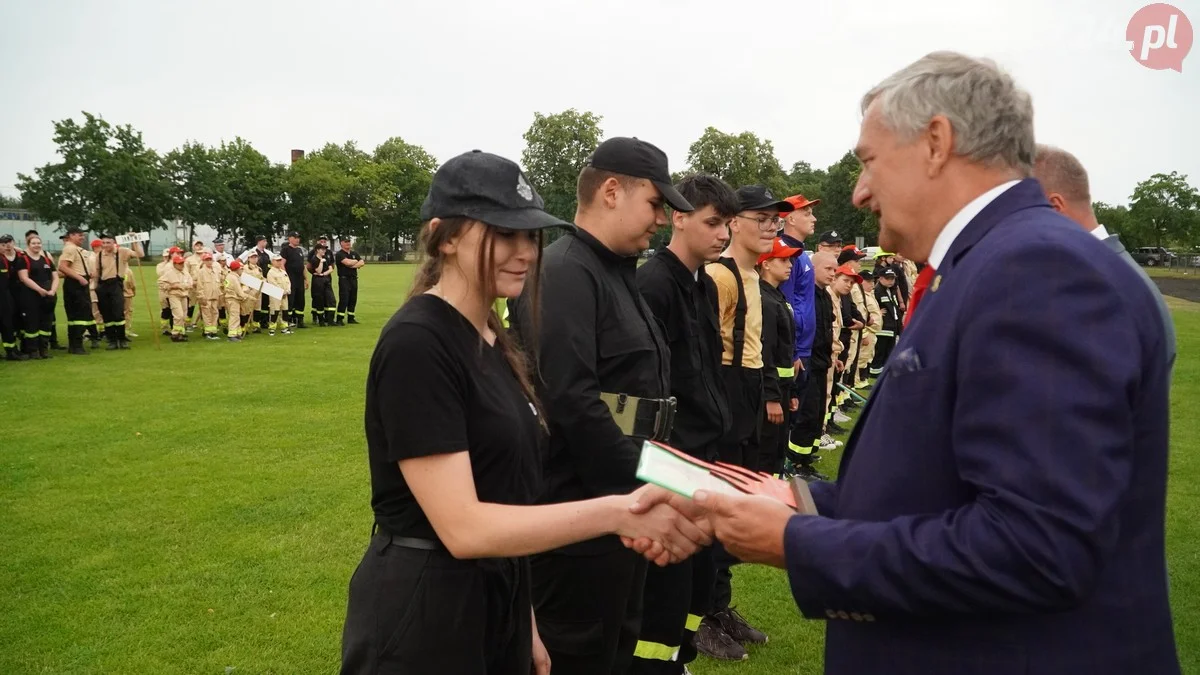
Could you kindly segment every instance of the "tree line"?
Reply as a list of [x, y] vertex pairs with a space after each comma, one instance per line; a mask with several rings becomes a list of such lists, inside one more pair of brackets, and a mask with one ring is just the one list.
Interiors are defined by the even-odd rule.
[[[419, 210], [439, 161], [421, 147], [392, 136], [369, 152], [352, 142], [326, 144], [287, 165], [274, 163], [240, 137], [213, 147], [192, 141], [163, 154], [145, 146], [141, 133], [127, 125], [115, 125], [86, 111], [81, 122], [70, 119], [54, 122], [54, 138], [60, 160], [35, 169], [32, 175], [18, 174], [19, 200], [0, 199], [0, 206], [23, 206], [61, 227], [81, 226], [97, 232], [160, 229], [175, 218], [190, 226], [208, 225], [227, 238], [251, 245], [256, 235], [277, 236], [294, 229], [309, 241], [320, 235], [356, 237], [360, 249], [373, 254], [402, 250], [411, 245], [420, 225]], [[676, 178], [695, 171], [715, 175], [732, 185], [764, 184], [780, 197], [798, 193], [822, 201], [818, 211], [819, 228], [837, 230], [847, 241], [861, 235], [869, 245], [877, 239], [878, 225], [872, 213], [854, 208], [850, 199], [861, 168], [851, 151], [823, 170], [799, 160], [785, 171], [770, 141], [748, 131], [734, 134], [709, 126], [689, 148], [685, 168]], [[552, 114], [534, 113], [520, 161], [552, 213], [566, 220], [574, 219], [576, 178], [591, 151], [604, 139], [601, 115], [572, 109]], [[1156, 173], [1136, 186], [1127, 205], [1094, 204], [1100, 222], [1121, 236], [1127, 247], [1156, 246], [1192, 247], [1200, 236], [1200, 193], [1178, 172]], [[651, 245], [665, 245], [670, 232], [663, 231]]]

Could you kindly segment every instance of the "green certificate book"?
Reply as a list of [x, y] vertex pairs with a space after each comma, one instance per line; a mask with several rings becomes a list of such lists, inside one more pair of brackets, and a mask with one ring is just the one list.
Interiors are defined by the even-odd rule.
[[708, 469], [690, 462], [647, 440], [643, 445], [636, 475], [639, 480], [656, 485], [691, 499], [696, 491], [702, 489], [707, 491], [735, 495], [744, 494], [725, 480], [711, 473]]

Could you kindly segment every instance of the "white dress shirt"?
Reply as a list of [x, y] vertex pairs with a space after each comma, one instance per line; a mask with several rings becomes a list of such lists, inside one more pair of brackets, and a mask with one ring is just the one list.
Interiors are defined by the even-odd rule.
[[1091, 234], [1101, 241], [1107, 239], [1110, 235], [1106, 228], [1103, 224], [1099, 224], [1095, 229], [1091, 230]]
[[935, 269], [939, 268], [955, 240], [974, 218], [993, 201], [1010, 188], [1021, 181], [1013, 180], [1001, 184], [982, 194], [963, 207], [945, 226], [934, 242], [926, 263]]

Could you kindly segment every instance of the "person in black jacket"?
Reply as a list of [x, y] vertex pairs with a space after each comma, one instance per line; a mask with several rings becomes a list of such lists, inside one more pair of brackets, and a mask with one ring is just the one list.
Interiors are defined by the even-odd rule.
[[787, 459], [784, 469], [784, 473], [798, 475], [806, 479], [824, 479], [813, 466], [823, 432], [828, 374], [832, 361], [834, 307], [832, 298], [826, 289], [834, 279], [836, 267], [836, 257], [831, 253], [816, 253], [812, 258], [814, 269], [816, 327], [811, 362], [805, 393], [789, 438]]
[[765, 415], [761, 428], [757, 470], [775, 475], [782, 471], [788, 437], [786, 422], [790, 412], [795, 412], [798, 401], [791, 388], [795, 374], [792, 356], [795, 337], [795, 321], [792, 309], [778, 287], [789, 278], [792, 270], [792, 258], [802, 251], [798, 248], [790, 247], [777, 237], [771, 251], [760, 256], [758, 263], [763, 311], [763, 368]]
[[[666, 155], [652, 144], [633, 138], [613, 137], [597, 147], [578, 176], [576, 228], [544, 249], [541, 300], [528, 288], [513, 305], [509, 327], [528, 351], [534, 353], [550, 434], [545, 455], [540, 503], [555, 503], [629, 492], [639, 486], [636, 471], [644, 439], [669, 440], [676, 402], [670, 396], [670, 354], [662, 332], [636, 285], [637, 255], [649, 247], [650, 238], [667, 222], [665, 205], [684, 213], [694, 210], [671, 184]], [[557, 671], [582, 675], [624, 673], [632, 662], [640, 629], [646, 562], [614, 536], [603, 536], [532, 557], [533, 596], [539, 631]], [[541, 326], [533, 320], [540, 305]]]
[[902, 327], [902, 315], [899, 305], [899, 296], [896, 289], [897, 275], [894, 269], [887, 267], [879, 274], [874, 293], [882, 314], [882, 321], [880, 329], [876, 334], [877, 339], [875, 355], [870, 366], [870, 376], [875, 379], [880, 375], [900, 334]]
[[284, 259], [284, 269], [290, 281], [291, 291], [287, 308], [284, 312], [286, 321], [290, 326], [302, 329], [307, 328], [304, 323], [305, 298], [309, 283], [306, 273], [306, 257], [303, 250], [299, 245], [300, 240], [298, 232], [291, 232], [288, 236], [288, 242], [280, 248], [279, 256]]
[[[716, 261], [729, 240], [728, 224], [740, 207], [735, 191], [718, 178], [705, 175], [688, 176], [674, 187], [696, 209], [691, 212], [672, 212], [672, 241], [637, 270], [637, 283], [649, 309], [663, 327], [670, 353], [670, 393], [678, 400], [675, 421], [668, 442], [673, 447], [705, 461], [717, 459], [719, 440], [729, 431], [732, 419], [720, 370], [722, 346], [717, 313], [717, 290], [703, 263]], [[630, 674], [682, 673], [684, 666], [694, 660], [698, 651], [722, 660], [739, 660], [746, 657], [745, 649], [722, 632], [708, 629], [710, 624], [700, 623], [711, 602], [715, 571], [711, 548], [705, 548], [683, 563], [662, 568], [650, 566], [646, 577], [642, 626]]]

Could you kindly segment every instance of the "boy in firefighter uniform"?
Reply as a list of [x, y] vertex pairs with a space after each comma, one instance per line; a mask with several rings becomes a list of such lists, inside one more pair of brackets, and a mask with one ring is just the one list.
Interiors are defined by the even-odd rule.
[[229, 264], [229, 269], [223, 281], [222, 295], [226, 311], [228, 323], [228, 339], [232, 342], [240, 342], [242, 338], [241, 320], [242, 306], [247, 299], [249, 289], [242, 285], [240, 275], [242, 267], [240, 261], [234, 260]]
[[187, 302], [192, 293], [195, 283], [185, 267], [185, 259], [179, 254], [174, 254], [171, 260], [171, 265], [165, 268], [158, 280], [158, 287], [166, 294], [170, 307], [172, 317], [171, 336], [172, 341], [177, 342], [189, 341], [186, 333], [187, 311]]
[[[192, 246], [192, 252], [185, 257], [185, 270], [194, 282], [197, 278], [203, 262], [203, 254], [207, 252], [202, 241], [195, 241]], [[198, 290], [194, 285], [188, 297], [187, 318], [186, 331], [191, 331], [202, 320], [196, 316], [196, 308], [199, 303], [198, 296]]]
[[863, 300], [864, 314], [866, 326], [862, 332], [862, 344], [856, 364], [854, 388], [865, 388], [871, 385], [869, 377], [869, 368], [874, 356], [878, 339], [878, 331], [881, 330], [882, 316], [880, 307], [874, 292], [875, 282], [874, 274], [868, 270], [861, 270], [860, 275], [863, 280], [859, 286]]
[[218, 313], [218, 302], [222, 295], [221, 290], [222, 279], [210, 253], [203, 253], [201, 257], [201, 263], [195, 278], [195, 296], [200, 305], [200, 315], [203, 326], [204, 338], [208, 340], [219, 340]]
[[[171, 335], [171, 323], [172, 319], [171, 308], [169, 298], [165, 290], [161, 287], [157, 287], [157, 292], [160, 308], [160, 331], [165, 336]], [[172, 266], [172, 257], [183, 252], [177, 247], [171, 247], [162, 252], [163, 259], [156, 267], [156, 279], [162, 277], [166, 270]]]
[[268, 333], [274, 336], [277, 326], [282, 334], [291, 334], [287, 320], [288, 300], [292, 291], [291, 280], [284, 268], [284, 257], [276, 257], [272, 262], [272, 266], [266, 277], [265, 281], [283, 289], [283, 297], [279, 299], [271, 297], [269, 303]]
[[794, 312], [779, 288], [792, 274], [792, 258], [801, 252], [801, 248], [791, 247], [778, 237], [772, 243], [772, 250], [760, 256], [758, 262], [763, 313], [763, 368], [765, 417], [761, 425], [758, 470], [770, 474], [779, 474], [782, 470], [788, 442], [788, 419], [798, 406], [798, 400], [793, 396], [795, 323]]
[[897, 288], [897, 274], [894, 269], [885, 268], [879, 275], [874, 294], [880, 308], [881, 316], [880, 330], [876, 334], [877, 342], [873, 361], [870, 366], [870, 376], [875, 379], [880, 375], [900, 334], [902, 318], [899, 294]]
[[[262, 330], [262, 326], [266, 321], [266, 316], [261, 309], [261, 301], [262, 295], [261, 290], [252, 289], [244, 286], [243, 292], [247, 295], [242, 302], [240, 310], [243, 327], [242, 332], [242, 338], [251, 333], [257, 333]], [[240, 268], [240, 274], [264, 280], [258, 261], [259, 255], [252, 249], [245, 264]]]
[[127, 270], [123, 283], [124, 310], [123, 314], [126, 328], [125, 333], [127, 337], [135, 338], [139, 335], [131, 330], [133, 311], [133, 299], [136, 295], [136, 285], [133, 277], [132, 270]]
[[[99, 305], [99, 301], [95, 285], [95, 274], [90, 280], [89, 291], [91, 310], [94, 323], [86, 327], [90, 340], [90, 346], [94, 349], [100, 347], [100, 331], [104, 330], [105, 324]], [[86, 261], [88, 269], [96, 270], [96, 254], [104, 244], [100, 239], [91, 240], [90, 250], [83, 250], [82, 254]]]

